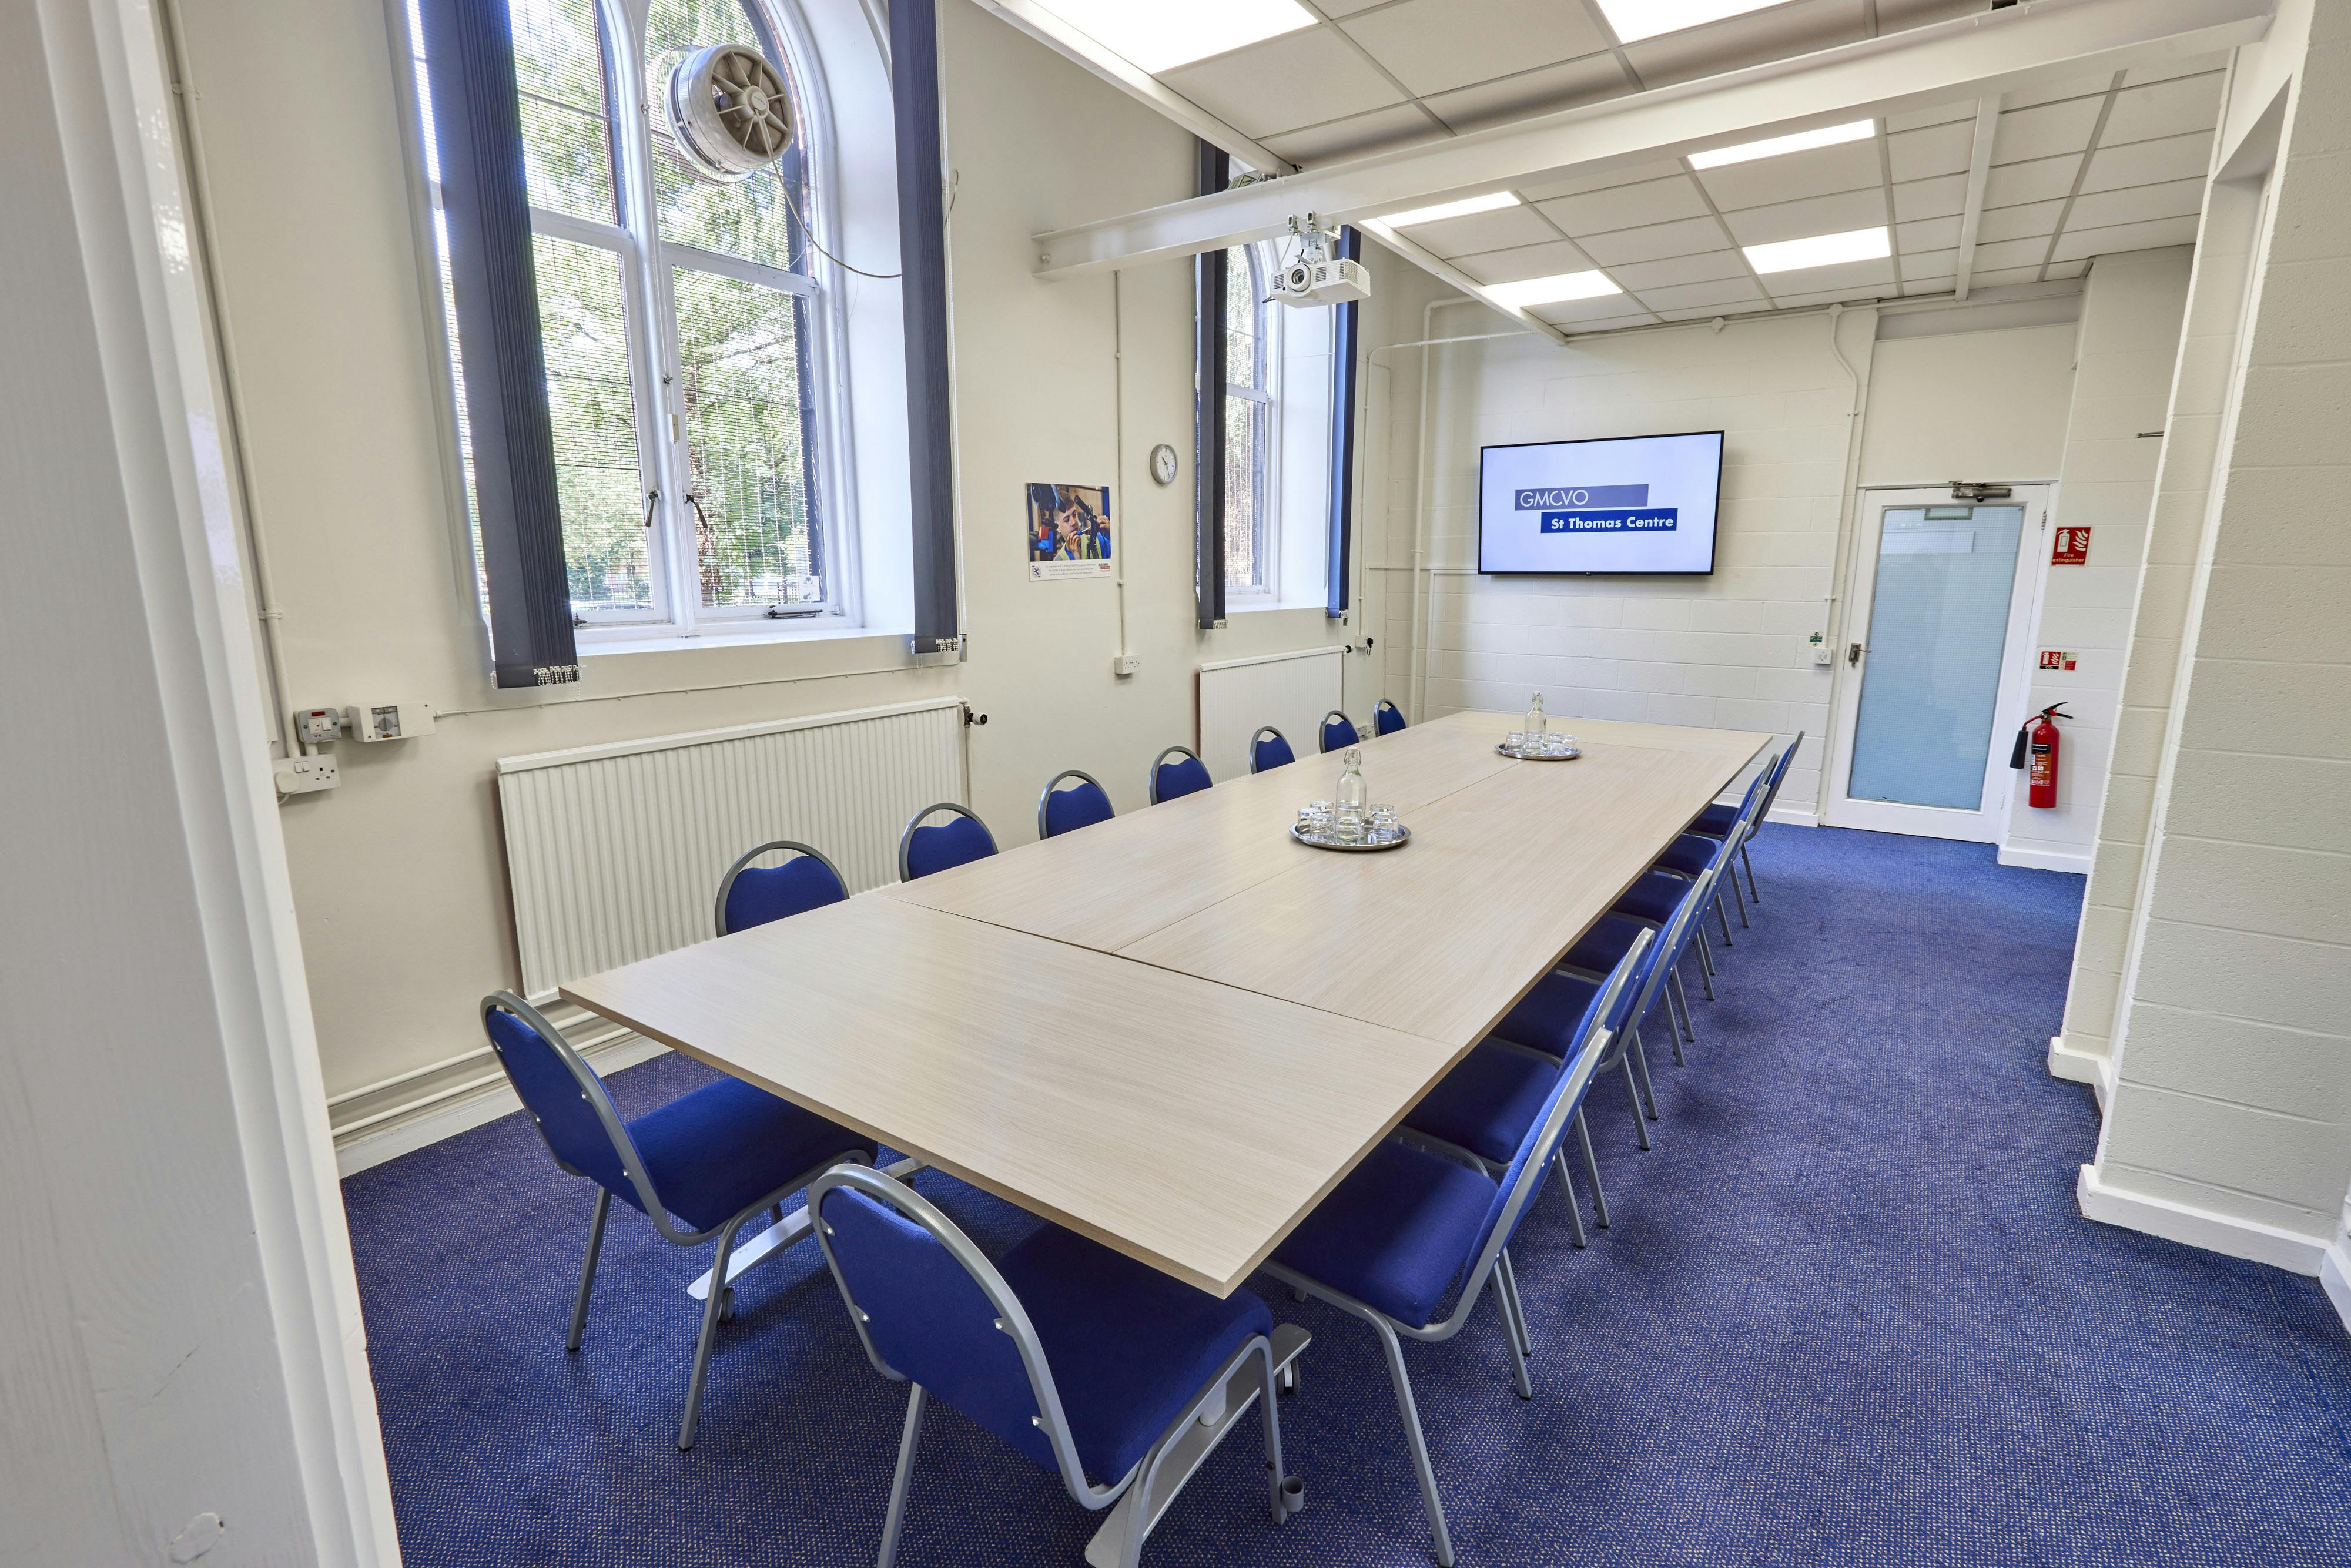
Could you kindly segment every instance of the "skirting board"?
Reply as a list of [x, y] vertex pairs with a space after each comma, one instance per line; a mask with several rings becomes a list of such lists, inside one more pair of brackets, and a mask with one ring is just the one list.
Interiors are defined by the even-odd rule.
[[[2319, 1276], [2331, 1249], [2329, 1243], [2310, 1236], [2158, 1197], [2121, 1190], [2105, 1185], [2093, 1165], [2081, 1166], [2076, 1197], [2081, 1212], [2088, 1218], [2227, 1255], [2268, 1264], [2304, 1276]], [[2344, 1298], [2335, 1297], [2339, 1310]]]
[[2351, 1255], [2346, 1255], [2345, 1243], [2339, 1239], [2327, 1249], [2321, 1264], [2319, 1278], [2346, 1330], [2351, 1330]]
[[1770, 823], [1816, 829], [1820, 824], [1817, 813], [1813, 809], [1799, 806], [1783, 808], [1775, 806], [1767, 815], [1765, 821]]
[[2073, 852], [2016, 848], [2002, 846], [1998, 852], [1997, 862], [2000, 865], [2035, 869], [2086, 875], [2091, 869], [2092, 856], [2085, 852]]
[[[370, 1123], [362, 1131], [335, 1139], [339, 1176], [346, 1177], [521, 1110], [520, 1101], [509, 1084], [502, 1081], [454, 1097], [444, 1092], [426, 1092], [410, 1110]], [[624, 1034], [611, 1041], [582, 1050], [581, 1056], [601, 1074], [609, 1074], [665, 1053], [668, 1048], [633, 1034]]]
[[2069, 1045], [2063, 1035], [2051, 1037], [2047, 1053], [2047, 1070], [2052, 1076], [2065, 1081], [2088, 1084], [2093, 1088], [2101, 1113], [2105, 1108], [2112, 1090], [2113, 1061], [2107, 1053], [2085, 1051]]

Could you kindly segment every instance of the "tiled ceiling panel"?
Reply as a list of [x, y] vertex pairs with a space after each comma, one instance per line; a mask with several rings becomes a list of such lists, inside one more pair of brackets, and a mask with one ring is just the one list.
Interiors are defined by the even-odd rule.
[[1545, 243], [1455, 257], [1455, 264], [1481, 283], [1497, 284], [1586, 270], [1593, 268], [1593, 260], [1576, 246], [1566, 240], [1552, 240]]
[[1568, 233], [1596, 233], [1709, 215], [1712, 210], [1699, 186], [1685, 174], [1669, 179], [1624, 185], [1578, 195], [1566, 196], [1541, 203], [1539, 209]]
[[1885, 178], [1880, 151], [1875, 137], [1866, 140], [1708, 169], [1698, 172], [1698, 179], [1719, 209], [1733, 210], [1879, 186]]
[[1355, 48], [1335, 28], [1306, 28], [1161, 74], [1164, 83], [1253, 138], [1338, 119], [1405, 100], [1410, 95]]
[[1542, 67], [1426, 98], [1421, 107], [1456, 133], [1465, 133], [1503, 121], [1559, 110], [1624, 95], [1633, 90], [1625, 69], [1612, 51]]
[[1342, 28], [1413, 94], [1426, 96], [1513, 75], [1537, 62], [1563, 61], [1608, 52], [1611, 41], [1583, 6], [1549, 0], [1402, 0], [1397, 4], [1369, 10], [1341, 23]]

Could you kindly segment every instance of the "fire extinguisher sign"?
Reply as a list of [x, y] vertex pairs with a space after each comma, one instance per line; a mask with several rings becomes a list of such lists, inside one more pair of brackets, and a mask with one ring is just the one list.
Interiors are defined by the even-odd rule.
[[2092, 530], [2087, 527], [2058, 528], [2054, 532], [2051, 564], [2055, 565], [2086, 565]]

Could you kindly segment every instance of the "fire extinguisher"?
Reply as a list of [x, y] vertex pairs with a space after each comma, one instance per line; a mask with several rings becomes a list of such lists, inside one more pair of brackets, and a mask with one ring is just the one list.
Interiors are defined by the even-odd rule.
[[2035, 808], [2053, 808], [2057, 803], [2057, 783], [2060, 752], [2060, 736], [2055, 721], [2064, 716], [2062, 703], [2042, 709], [2035, 719], [2020, 727], [2011, 754], [2010, 768], [2029, 770], [2029, 804]]

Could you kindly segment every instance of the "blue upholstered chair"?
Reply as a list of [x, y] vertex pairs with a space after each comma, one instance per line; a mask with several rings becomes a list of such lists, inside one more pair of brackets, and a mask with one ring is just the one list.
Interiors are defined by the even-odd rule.
[[1565, 1125], [1574, 1116], [1610, 1038], [1603, 1019], [1616, 1000], [1613, 992], [1601, 1002], [1566, 1070], [1548, 1070], [1546, 1087], [1499, 1178], [1479, 1160], [1455, 1158], [1398, 1140], [1380, 1144], [1276, 1249], [1265, 1270], [1278, 1280], [1368, 1323], [1381, 1341], [1420, 1486], [1437, 1563], [1450, 1567], [1454, 1553], [1398, 1336], [1431, 1342], [1449, 1340], [1465, 1326], [1481, 1295], [1493, 1294], [1510, 1354], [1515, 1390], [1524, 1398], [1533, 1394], [1525, 1361], [1530, 1346], [1507, 1247], [1550, 1168]]
[[1375, 706], [1374, 716], [1374, 733], [1383, 737], [1406, 728], [1406, 721], [1401, 710], [1392, 702], [1384, 698]]
[[1249, 769], [1252, 775], [1295, 761], [1295, 754], [1286, 738], [1277, 727], [1268, 725], [1259, 727], [1252, 736], [1249, 748]]
[[1320, 729], [1320, 750], [1325, 754], [1359, 744], [1361, 737], [1356, 727], [1342, 710], [1333, 709], [1322, 719]]
[[1148, 800], [1155, 805], [1211, 788], [1213, 780], [1198, 757], [1187, 747], [1177, 745], [1165, 747], [1152, 763], [1148, 777]]
[[[717, 934], [722, 936], [846, 899], [850, 895], [838, 868], [815, 848], [795, 841], [773, 841], [760, 845], [736, 860], [723, 877], [716, 896], [715, 922]], [[751, 862], [766, 854], [787, 852], [795, 857], [776, 867], [754, 867]]]
[[[1271, 1513], [1278, 1524], [1294, 1510], [1281, 1456], [1269, 1308], [1245, 1289], [1221, 1301], [1054, 1225], [1046, 1225], [992, 1264], [952, 1221], [912, 1188], [875, 1170], [839, 1166], [810, 1186], [821, 1249], [873, 1368], [885, 1378], [912, 1384], [877, 1563], [890, 1568], [896, 1551], [928, 1397], [935, 1395], [1061, 1479], [1072, 1500], [1095, 1511], [1140, 1488], [1118, 1558], [1133, 1568], [1153, 1521], [1186, 1473], [1175, 1446], [1211, 1409], [1215, 1441], [1230, 1432], [1253, 1401], [1260, 1407]], [[1237, 1374], [1247, 1379], [1237, 1397], [1227, 1397]]]
[[485, 998], [481, 1014], [490, 1045], [559, 1168], [595, 1182], [598, 1195], [565, 1348], [580, 1349], [611, 1197], [643, 1211], [663, 1239], [684, 1248], [717, 1243], [676, 1447], [691, 1448], [717, 1323], [732, 1312], [732, 1288], [725, 1283], [736, 1240], [746, 1223], [763, 1212], [783, 1224], [780, 1201], [836, 1161], [874, 1159], [873, 1141], [740, 1080], [724, 1078], [624, 1124], [598, 1076], [537, 1009], [509, 991]]
[[[997, 853], [998, 847], [991, 833], [977, 814], [958, 803], [943, 801], [924, 808], [910, 819], [899, 846], [898, 861], [901, 881], [910, 881]], [[937, 825], [925, 825], [925, 819], [940, 812], [948, 813], [949, 820]]]
[[[1760, 892], [1755, 885], [1751, 862], [1746, 844], [1769, 814], [1807, 732], [1798, 731], [1793, 740], [1764, 771], [1769, 780], [1762, 800], [1735, 852], [1747, 872], [1749, 895], [1760, 905]], [[1739, 816], [1739, 810], [1719, 802], [1708, 806], [1692, 824], [1688, 834], [1720, 839], [1728, 837]], [[1738, 883], [1735, 875], [1729, 879], [1736, 901]], [[1743, 901], [1740, 905], [1743, 927], [1747, 923]], [[1668, 854], [1677, 853], [1682, 847], [1678, 844]]]
[[[1040, 840], [1113, 819], [1115, 811], [1104, 788], [1090, 775], [1079, 769], [1065, 769], [1049, 780], [1040, 797], [1038, 811], [1038, 832]], [[1079, 781], [1067, 789], [1059, 789], [1067, 779]]]
[[[1597, 1021], [1612, 1037], [1614, 1060], [1601, 1060], [1595, 1072], [1623, 1062], [1630, 1072], [1623, 1044], [1624, 1030], [1652, 981], [1656, 946], [1644, 930], [1604, 983], [1557, 971], [1546, 975], [1485, 1040], [1476, 1047], [1405, 1115], [1400, 1136], [1442, 1152], [1468, 1155], [1491, 1173], [1510, 1160], [1555, 1077], [1573, 1057], [1582, 1039]], [[1608, 1224], [1605, 1190], [1581, 1107], [1573, 1118], [1600, 1226]], [[1575, 1246], [1586, 1246], [1586, 1235], [1562, 1147], [1556, 1166], [1569, 1206]], [[1614, 1004], [1603, 1017], [1603, 999], [1613, 998]]]

